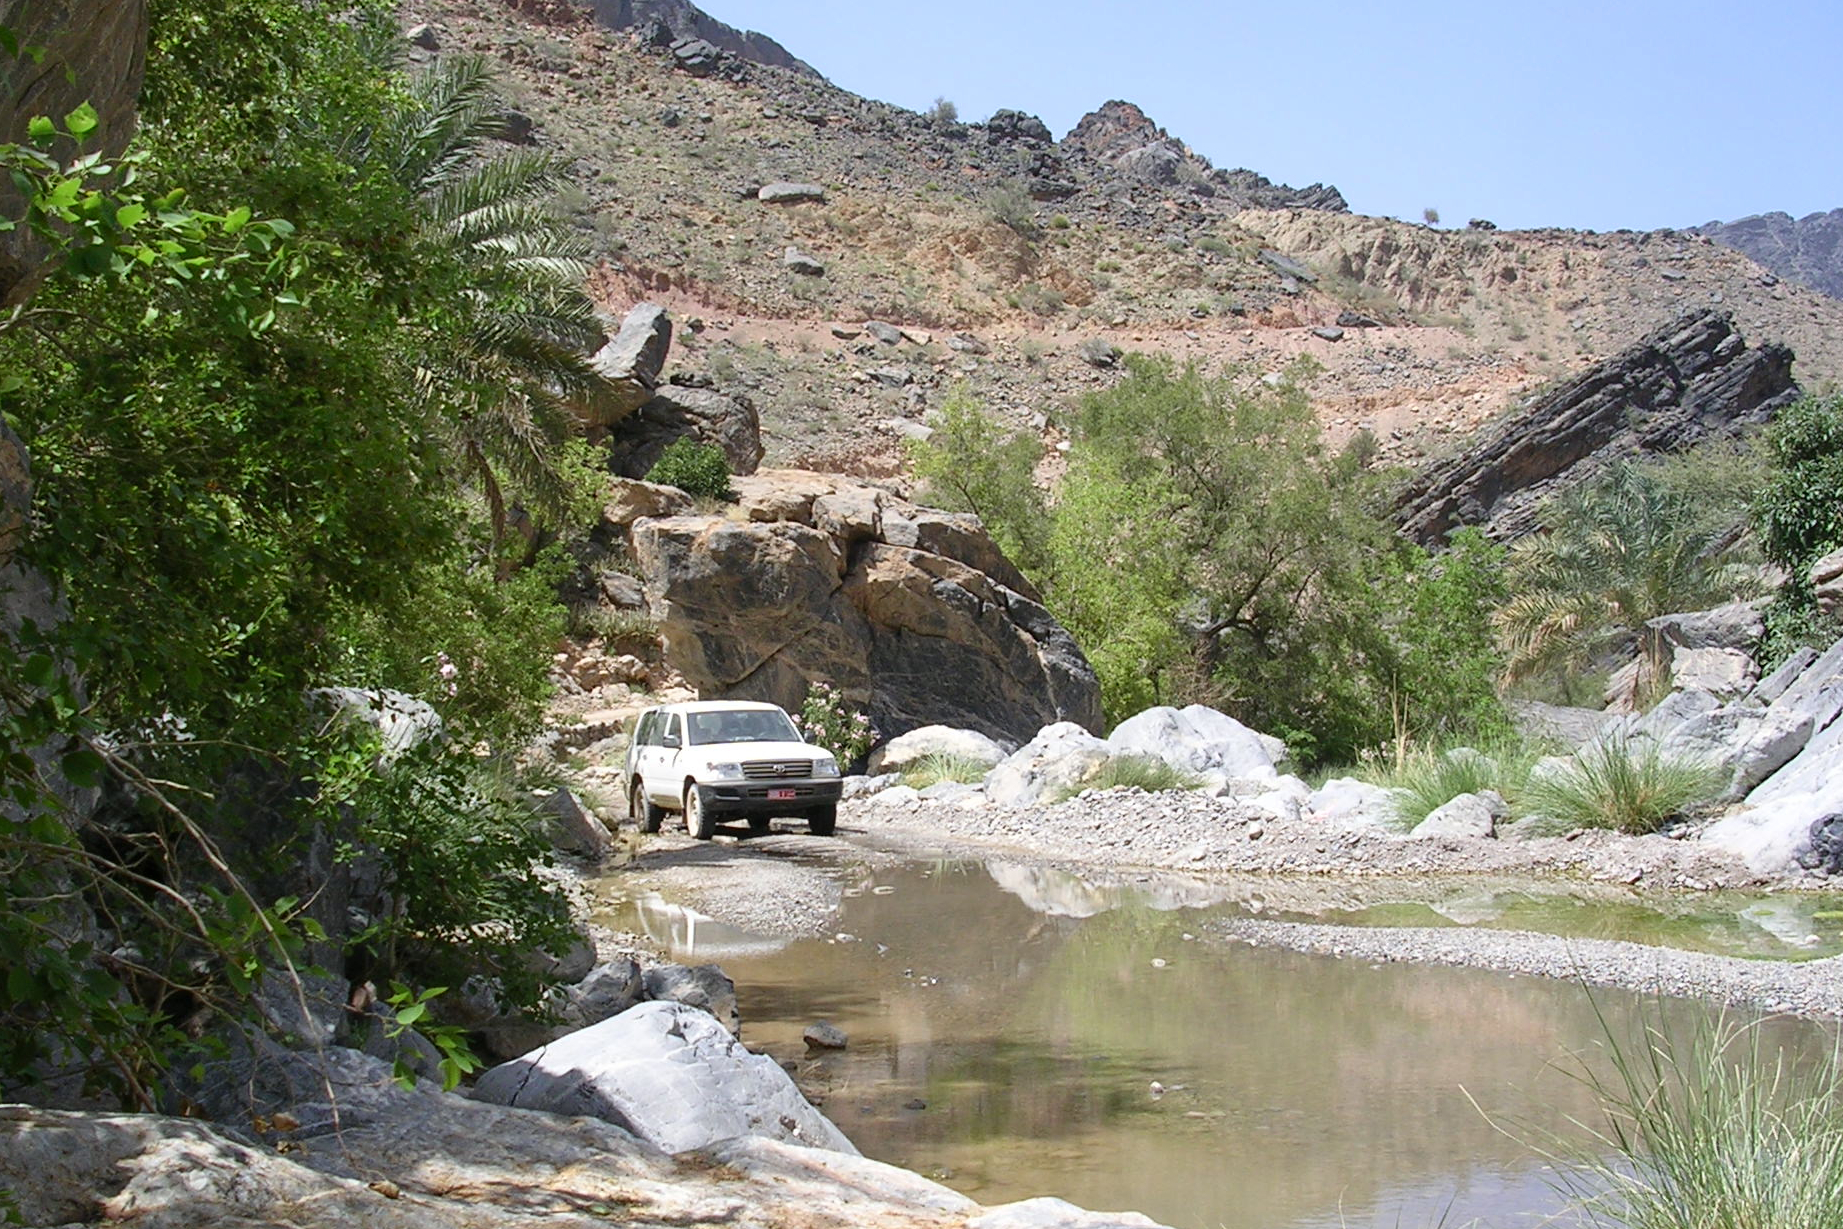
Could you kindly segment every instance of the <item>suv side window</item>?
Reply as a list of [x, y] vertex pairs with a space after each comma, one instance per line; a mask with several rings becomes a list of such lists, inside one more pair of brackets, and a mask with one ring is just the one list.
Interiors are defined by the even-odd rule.
[[636, 730], [633, 741], [636, 747], [652, 745], [652, 736], [654, 727], [656, 723], [656, 712], [649, 710], [641, 715]]

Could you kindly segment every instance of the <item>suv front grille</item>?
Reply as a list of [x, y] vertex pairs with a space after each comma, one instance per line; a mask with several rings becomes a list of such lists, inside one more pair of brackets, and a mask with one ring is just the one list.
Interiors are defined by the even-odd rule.
[[809, 778], [812, 774], [812, 760], [764, 760], [743, 762], [741, 766], [744, 778], [754, 780], [767, 780], [801, 778]]

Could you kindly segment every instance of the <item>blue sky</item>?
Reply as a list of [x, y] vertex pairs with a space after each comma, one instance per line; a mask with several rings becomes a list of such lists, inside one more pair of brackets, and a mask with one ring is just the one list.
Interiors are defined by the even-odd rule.
[[1085, 113], [1109, 98], [1124, 98], [1220, 167], [1245, 166], [1292, 185], [1334, 182], [1358, 212], [1415, 219], [1432, 206], [1449, 226], [1480, 216], [1506, 227], [1564, 226], [1602, 230], [1683, 226], [1778, 209], [1797, 215], [1843, 206], [1843, 0], [1755, 0], [1747, 4], [1693, 0], [1560, 0], [1540, 5], [1499, 0], [1191, 2], [1187, 0], [934, 0], [920, 4], [776, 0], [698, 0], [707, 12], [733, 25], [763, 31], [847, 89], [916, 110], [948, 97], [968, 121], [1008, 106], [1038, 114], [1060, 138]]

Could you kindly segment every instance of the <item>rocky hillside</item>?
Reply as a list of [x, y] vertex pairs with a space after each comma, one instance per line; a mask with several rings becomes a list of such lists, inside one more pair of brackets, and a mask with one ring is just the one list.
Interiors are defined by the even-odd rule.
[[1843, 208], [1826, 212], [1815, 212], [1796, 220], [1784, 212], [1773, 212], [1724, 223], [1712, 221], [1694, 230], [1744, 254], [1781, 277], [1793, 280], [1836, 298], [1843, 298]]
[[594, 292], [617, 315], [643, 299], [663, 304], [681, 321], [675, 374], [749, 396], [760, 413], [767, 464], [888, 477], [902, 472], [902, 445], [955, 387], [965, 387], [1015, 424], [1059, 441], [1058, 414], [1074, 395], [1115, 378], [1103, 359], [1110, 347], [1271, 371], [1303, 353], [1324, 366], [1311, 390], [1334, 445], [1364, 428], [1377, 435], [1385, 459], [1409, 464], [1444, 454], [1539, 387], [1569, 379], [1696, 307], [1728, 311], [1749, 342], [1790, 345], [1804, 384], [1843, 377], [1843, 305], [1692, 232], [1451, 231], [1349, 214], [1335, 188], [1276, 186], [1254, 172], [1219, 170], [1128, 102], [1106, 101], [1059, 140], [1018, 101], [980, 123], [947, 122], [862, 98], [803, 72], [609, 29], [561, 0], [540, 20], [511, 0], [409, 0], [405, 20], [430, 21], [439, 47], [491, 56], [540, 143], [573, 158], [576, 181], [567, 201], [607, 259]]

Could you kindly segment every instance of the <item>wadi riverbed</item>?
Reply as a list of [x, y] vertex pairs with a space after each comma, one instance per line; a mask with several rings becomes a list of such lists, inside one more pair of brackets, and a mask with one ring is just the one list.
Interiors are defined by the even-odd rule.
[[[857, 804], [842, 812], [839, 840], [812, 839], [785, 823], [770, 837], [697, 843], [672, 833], [649, 839], [634, 863], [590, 884], [603, 923], [684, 962], [718, 962], [736, 980], [746, 1044], [775, 1056], [864, 1152], [938, 1179], [986, 1204], [1050, 1193], [1093, 1208], [1140, 1211], [1179, 1229], [1366, 1229], [1550, 1224], [1563, 1205], [1541, 1154], [1543, 1140], [1599, 1113], [1579, 1074], [1603, 1062], [1603, 1040], [1703, 1028], [1724, 1011], [1764, 1017], [1764, 1039], [1809, 1062], [1830, 1056], [1842, 1007], [1843, 893], [1748, 889], [1669, 892], [1585, 874], [1257, 874], [1137, 865], [1113, 851], [1063, 839], [1051, 850], [923, 822], [925, 808], [891, 817]], [[821, 1019], [845, 1030], [844, 1050], [811, 1049], [802, 1033]]]

